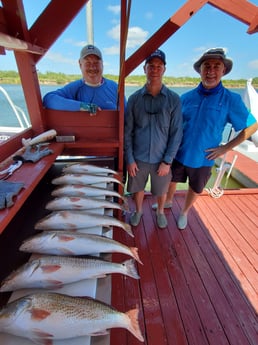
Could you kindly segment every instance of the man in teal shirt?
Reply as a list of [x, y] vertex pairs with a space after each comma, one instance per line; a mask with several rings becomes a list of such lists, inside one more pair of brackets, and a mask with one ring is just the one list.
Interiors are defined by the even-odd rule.
[[[189, 210], [198, 196], [203, 190], [211, 174], [211, 169], [214, 164], [214, 160], [250, 137], [257, 130], [258, 125], [253, 115], [248, 111], [239, 95], [226, 89], [221, 82], [221, 78], [231, 71], [233, 64], [232, 60], [227, 58], [222, 48], [213, 48], [204, 53], [200, 59], [195, 63], [193, 67], [201, 76], [201, 82], [198, 87], [188, 92], [181, 96], [183, 119], [183, 138], [175, 159], [172, 165], [172, 180], [169, 186], [165, 205], [166, 209], [172, 207], [172, 201], [176, 188], [177, 182], [186, 182], [188, 177], [189, 186], [184, 205], [181, 211], [177, 224], [178, 228], [182, 230], [187, 226], [187, 215]], [[224, 145], [221, 145], [223, 131], [227, 123], [231, 124], [235, 131], [240, 132], [237, 136]]]

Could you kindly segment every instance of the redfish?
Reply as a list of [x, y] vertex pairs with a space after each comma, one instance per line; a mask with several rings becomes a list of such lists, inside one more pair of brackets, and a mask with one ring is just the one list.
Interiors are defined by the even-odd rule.
[[114, 175], [118, 174], [118, 172], [109, 168], [105, 167], [100, 167], [95, 165], [83, 163], [76, 163], [67, 166], [62, 169], [63, 173], [71, 173], [82, 174], [86, 173], [95, 174], [106, 174], [104, 175], [110, 174], [114, 174]]
[[122, 263], [116, 263], [98, 258], [84, 258], [60, 256], [43, 256], [39, 258], [32, 260], [24, 264], [5, 278], [1, 284], [0, 292], [11, 291], [27, 288], [38, 288], [57, 289], [62, 287], [66, 284], [88, 279], [102, 278], [109, 274], [120, 273], [136, 279], [140, 278], [137, 272], [133, 259], [129, 259]]
[[111, 216], [100, 215], [84, 211], [67, 210], [65, 211], [56, 211], [51, 213], [37, 222], [35, 225], [35, 229], [42, 230], [75, 230], [100, 226], [107, 227], [117, 227], [121, 228], [127, 232], [131, 237], [134, 237], [130, 225]]
[[51, 195], [56, 197], [65, 196], [70, 196], [89, 197], [116, 197], [121, 199], [126, 202], [126, 198], [124, 196], [113, 190], [96, 186], [88, 185], [75, 184], [73, 185], [63, 185], [58, 187], [52, 191]]
[[93, 336], [108, 334], [108, 329], [115, 328], [122, 328], [126, 329], [130, 332], [140, 341], [144, 341], [139, 325], [138, 318], [138, 309], [133, 309], [125, 313], [120, 312], [111, 306], [90, 297], [74, 297], [61, 294], [43, 292], [45, 293], [35, 293], [18, 299], [9, 303], [0, 310], [0, 331], [14, 335], [28, 338], [37, 343], [52, 345], [54, 340], [62, 340], [86, 336], [86, 335]]
[[54, 211], [65, 210], [88, 210], [97, 208], [116, 209], [123, 211], [127, 210], [126, 209], [123, 205], [103, 199], [92, 198], [82, 197], [76, 197], [64, 196], [62, 197], [54, 198], [54, 199], [48, 202], [45, 208], [48, 210]]
[[124, 188], [124, 184], [119, 180], [118, 179], [111, 176], [104, 176], [100, 175], [88, 174], [84, 173], [86, 174], [65, 174], [55, 178], [51, 181], [54, 185], [75, 184], [82, 184], [82, 185], [106, 183], [114, 183], [122, 185]]
[[142, 263], [138, 254], [138, 248], [134, 247], [129, 247], [115, 240], [105, 236], [99, 235], [65, 231], [45, 231], [30, 237], [23, 242], [19, 249], [25, 252], [55, 255], [91, 255], [101, 253], [122, 253], [131, 256], [140, 263]]

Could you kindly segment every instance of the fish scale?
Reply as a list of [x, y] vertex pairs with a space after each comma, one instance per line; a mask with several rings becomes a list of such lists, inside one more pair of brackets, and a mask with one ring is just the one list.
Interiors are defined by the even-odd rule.
[[23, 242], [19, 249], [26, 252], [57, 255], [82, 255], [104, 253], [112, 253], [117, 252], [129, 255], [136, 259], [140, 263], [142, 263], [138, 255], [138, 248], [134, 247], [129, 247], [113, 239], [102, 235], [90, 234], [85, 234], [76, 232], [62, 231], [44, 231], [30, 237]]
[[40, 341], [49, 339], [50, 341], [55, 340], [67, 339], [89, 335], [108, 334], [108, 329], [120, 327], [126, 329], [142, 342], [144, 341], [138, 322], [138, 309], [131, 310], [125, 313], [120, 312], [107, 304], [89, 297], [74, 297], [61, 294], [44, 292], [31, 294], [9, 303], [0, 310], [0, 331], [18, 336], [25, 337], [35, 341]]
[[6, 277], [2, 282], [0, 288], [0, 292], [11, 291], [27, 288], [40, 288], [57, 289], [66, 284], [72, 283], [86, 279], [104, 277], [109, 274], [117, 273], [129, 276], [135, 279], [139, 279], [139, 278], [133, 258], [120, 263], [116, 263], [94, 257], [90, 258], [84, 258], [60, 256], [49, 256], [43, 256], [25, 263]]
[[40, 230], [74, 230], [99, 226], [108, 227], [116, 227], [121, 228], [127, 232], [131, 237], [134, 237], [130, 224], [123, 222], [112, 216], [100, 215], [86, 211], [67, 210], [65, 211], [56, 211], [52, 212], [48, 215], [39, 220], [35, 225], [35, 229]]

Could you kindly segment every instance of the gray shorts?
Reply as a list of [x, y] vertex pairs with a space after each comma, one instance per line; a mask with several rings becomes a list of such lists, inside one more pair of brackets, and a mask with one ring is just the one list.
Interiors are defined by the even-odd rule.
[[138, 160], [137, 165], [139, 169], [135, 177], [128, 176], [127, 191], [130, 193], [134, 193], [139, 192], [144, 190], [150, 175], [151, 193], [155, 196], [161, 196], [167, 193], [168, 187], [172, 176], [171, 171], [165, 176], [158, 176], [157, 171], [160, 163], [152, 164], [139, 161]]

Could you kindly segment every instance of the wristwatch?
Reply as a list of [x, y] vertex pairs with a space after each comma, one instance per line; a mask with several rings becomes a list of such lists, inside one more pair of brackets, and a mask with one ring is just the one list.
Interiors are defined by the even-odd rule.
[[164, 161], [161, 162], [164, 163], [166, 165], [171, 165], [171, 164]]

